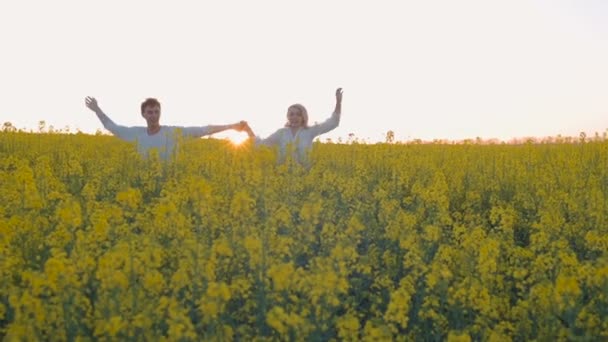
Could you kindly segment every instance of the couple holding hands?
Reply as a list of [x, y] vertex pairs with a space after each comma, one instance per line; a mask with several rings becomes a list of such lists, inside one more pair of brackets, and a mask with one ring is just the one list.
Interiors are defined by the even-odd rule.
[[144, 155], [150, 148], [157, 148], [161, 158], [166, 159], [173, 150], [175, 143], [175, 134], [179, 129], [184, 137], [198, 138], [227, 130], [245, 131], [257, 145], [275, 146], [279, 148], [281, 160], [285, 157], [288, 144], [294, 144], [296, 160], [301, 163], [306, 162], [308, 153], [315, 137], [333, 130], [339, 125], [341, 113], [342, 93], [342, 88], [338, 88], [335, 93], [336, 99], [335, 109], [330, 118], [319, 124], [308, 126], [308, 114], [306, 108], [300, 104], [294, 104], [288, 107], [287, 114], [287, 122], [285, 126], [264, 139], [256, 136], [245, 120], [235, 124], [182, 127], [178, 126], [163, 126], [159, 123], [161, 111], [161, 106], [158, 100], [153, 98], [146, 99], [141, 105], [141, 115], [146, 120], [147, 126], [134, 126], [130, 127], [118, 125], [111, 120], [100, 108], [95, 98], [89, 97], [85, 99], [86, 106], [94, 112], [102, 123], [104, 127], [114, 135], [124, 140], [137, 143], [138, 151]]

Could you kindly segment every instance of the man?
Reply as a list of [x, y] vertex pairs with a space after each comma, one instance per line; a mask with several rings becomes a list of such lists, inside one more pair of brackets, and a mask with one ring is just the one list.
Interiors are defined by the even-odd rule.
[[150, 149], [154, 148], [158, 149], [161, 158], [166, 159], [173, 151], [175, 144], [176, 133], [180, 133], [185, 137], [190, 137], [197, 138], [231, 129], [242, 131], [246, 123], [242, 121], [238, 123], [226, 125], [214, 125], [189, 127], [169, 126], [161, 126], [159, 122], [161, 111], [161, 106], [158, 100], [153, 98], [146, 99], [141, 105], [141, 114], [147, 123], [147, 127], [139, 126], [128, 127], [115, 124], [100, 108], [95, 98], [87, 97], [85, 101], [86, 106], [95, 113], [106, 129], [116, 136], [124, 140], [132, 142], [137, 142], [138, 150], [141, 154], [145, 155]]

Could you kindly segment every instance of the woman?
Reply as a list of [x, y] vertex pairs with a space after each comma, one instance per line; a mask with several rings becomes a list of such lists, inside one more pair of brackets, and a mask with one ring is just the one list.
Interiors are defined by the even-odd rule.
[[244, 130], [248, 133], [249, 137], [254, 140], [256, 145], [278, 146], [280, 154], [280, 162], [284, 161], [288, 145], [293, 144], [294, 152], [294, 158], [301, 164], [306, 164], [308, 161], [307, 155], [311, 148], [314, 138], [320, 135], [328, 132], [338, 127], [340, 121], [342, 97], [342, 88], [338, 88], [335, 93], [336, 99], [336, 105], [332, 116], [323, 123], [310, 126], [308, 124], [308, 116], [306, 108], [300, 104], [291, 105], [288, 109], [287, 114], [287, 122], [284, 127], [279, 129], [274, 133], [264, 139], [256, 136], [248, 125], [244, 125]]

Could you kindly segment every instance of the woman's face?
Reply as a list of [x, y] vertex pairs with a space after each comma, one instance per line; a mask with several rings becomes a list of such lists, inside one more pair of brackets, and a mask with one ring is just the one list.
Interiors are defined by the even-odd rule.
[[291, 127], [300, 127], [304, 124], [304, 120], [300, 109], [296, 107], [290, 107], [288, 110], [287, 116], [289, 123]]

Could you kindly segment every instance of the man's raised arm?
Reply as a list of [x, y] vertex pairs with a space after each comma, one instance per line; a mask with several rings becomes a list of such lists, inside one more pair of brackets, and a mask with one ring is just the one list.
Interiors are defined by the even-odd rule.
[[129, 138], [127, 133], [128, 129], [127, 127], [118, 125], [111, 120], [101, 109], [98, 104], [96, 99], [92, 97], [86, 97], [85, 102], [86, 106], [95, 113], [103, 125], [105, 129], [109, 131], [120, 138], [128, 140]]

